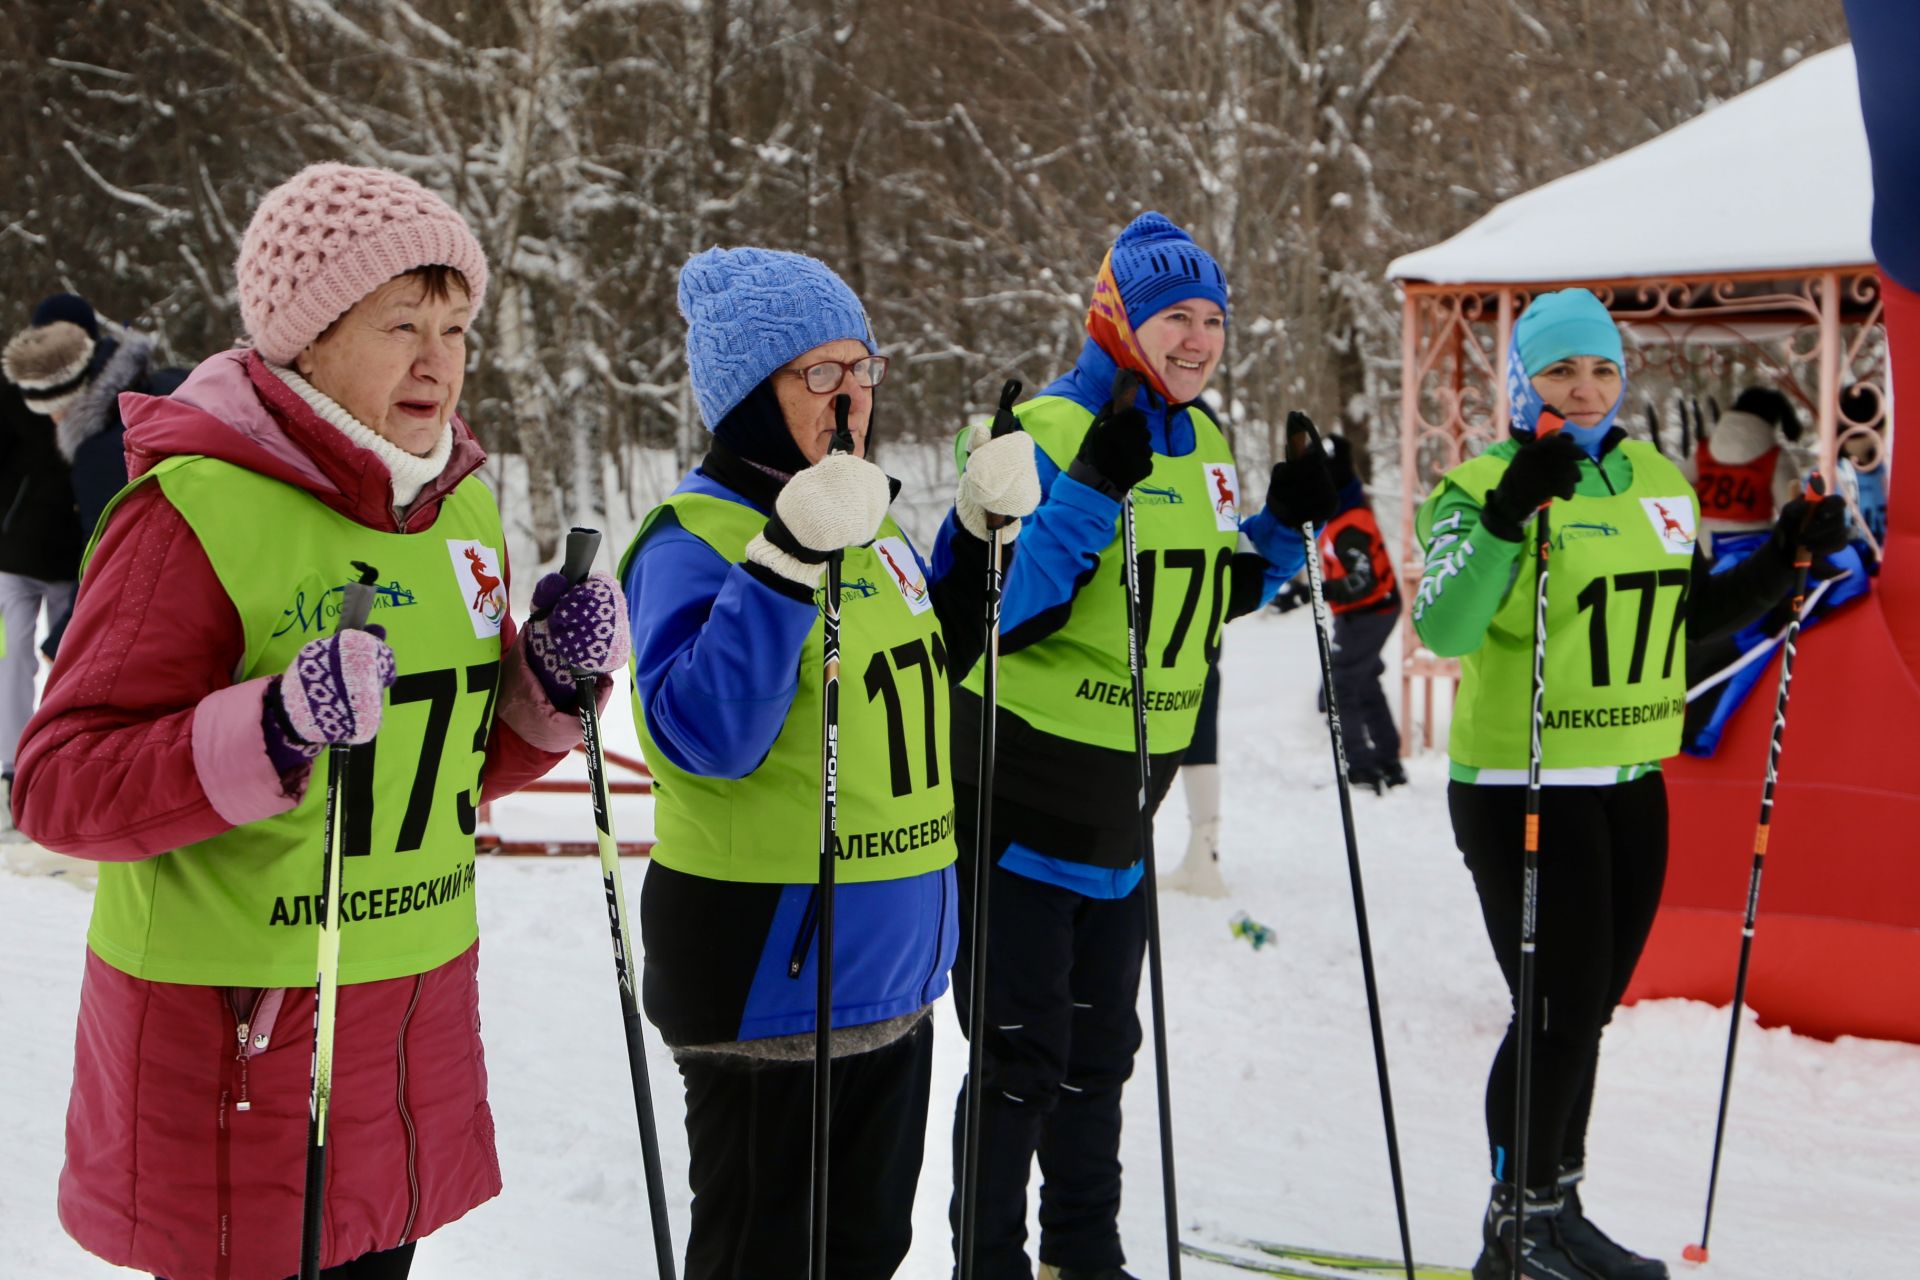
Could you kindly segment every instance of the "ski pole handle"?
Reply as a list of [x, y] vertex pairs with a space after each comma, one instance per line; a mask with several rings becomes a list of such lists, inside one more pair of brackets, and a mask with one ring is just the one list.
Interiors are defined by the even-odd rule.
[[1288, 461], [1297, 461], [1320, 440], [1317, 429], [1308, 415], [1298, 410], [1291, 410], [1288, 415], [1286, 426], [1286, 453]]
[[1010, 379], [1004, 384], [990, 430], [990, 439], [997, 439], [1022, 429], [1019, 419], [1013, 412], [1013, 406], [1023, 389], [1023, 383], [1018, 379]]
[[[1803, 538], [1811, 527], [1819, 505], [1826, 495], [1827, 490], [1824, 479], [1816, 469], [1809, 476], [1802, 493], [1806, 506], [1799, 528], [1799, 535]], [[1805, 570], [1811, 568], [1812, 552], [1803, 542], [1796, 542], [1794, 562], [1796, 569]]]
[[[1807, 592], [1807, 585], [1814, 555], [1804, 541], [1797, 540], [1794, 551], [1793, 566], [1796, 572], [1792, 605], [1793, 615], [1797, 623]], [[1809, 476], [1802, 495], [1807, 505], [1798, 530], [1799, 538], [1803, 539], [1811, 527], [1818, 508], [1826, 493], [1825, 481], [1816, 469]]]
[[1111, 385], [1110, 398], [1106, 411], [1110, 414], [1122, 410], [1131, 405], [1137, 394], [1140, 378], [1134, 371], [1122, 367], [1116, 373]]
[[601, 538], [600, 530], [576, 526], [571, 528], [567, 538], [566, 553], [561, 572], [570, 584], [577, 584], [587, 576], [596, 557]]
[[[989, 441], [999, 439], [1024, 429], [1012, 408], [1024, 387], [1019, 379], [1009, 379], [1004, 383], [998, 404], [990, 426]], [[1014, 522], [1014, 517], [985, 512], [983, 517], [990, 532], [1004, 528]]]
[[365, 630], [373, 606], [374, 586], [378, 578], [378, 570], [362, 561], [352, 561], [352, 565], [359, 573], [357, 580], [344, 587], [341, 615], [337, 631]]
[[[559, 571], [570, 586], [583, 581], [591, 570], [601, 538], [599, 530], [574, 525], [569, 531], [563, 565]], [[550, 604], [535, 610], [528, 618], [529, 623], [543, 621], [550, 615], [554, 606]]]
[[854, 452], [855, 444], [850, 430], [849, 421], [851, 402], [847, 395], [841, 394], [835, 397], [834, 406], [836, 421], [836, 430], [830, 443], [830, 452], [836, 454], [850, 454]]

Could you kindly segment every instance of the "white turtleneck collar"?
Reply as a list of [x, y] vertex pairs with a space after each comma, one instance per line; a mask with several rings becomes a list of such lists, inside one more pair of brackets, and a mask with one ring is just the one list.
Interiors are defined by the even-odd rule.
[[326, 422], [342, 433], [352, 443], [374, 454], [390, 472], [394, 508], [402, 511], [411, 504], [423, 488], [442, 473], [451, 455], [453, 440], [451, 421], [444, 426], [432, 450], [424, 457], [414, 455], [400, 448], [360, 421], [338, 403], [314, 387], [297, 370], [268, 363], [266, 367], [276, 375]]

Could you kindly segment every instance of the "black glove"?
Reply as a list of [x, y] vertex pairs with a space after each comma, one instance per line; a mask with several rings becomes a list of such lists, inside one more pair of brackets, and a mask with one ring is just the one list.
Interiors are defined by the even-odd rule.
[[1300, 410], [1289, 412], [1286, 427], [1286, 437], [1290, 445], [1297, 435], [1309, 437], [1309, 444], [1290, 460], [1277, 463], [1271, 472], [1266, 504], [1267, 510], [1282, 524], [1295, 529], [1308, 522], [1319, 524], [1331, 519], [1337, 512], [1338, 496], [1324, 450], [1318, 444], [1318, 435], [1310, 418]]
[[1153, 453], [1145, 414], [1135, 404], [1138, 377], [1124, 369], [1115, 377], [1111, 399], [1092, 423], [1068, 472], [1069, 476], [1116, 499], [1123, 499], [1133, 486], [1152, 473]]
[[1804, 495], [1793, 499], [1784, 506], [1772, 532], [1772, 544], [1790, 561], [1799, 549], [1804, 548], [1817, 558], [1831, 555], [1843, 549], [1848, 543], [1848, 515], [1844, 499], [1837, 495], [1827, 495], [1810, 505]]
[[1494, 535], [1508, 541], [1521, 541], [1524, 521], [1551, 499], [1573, 497], [1585, 452], [1571, 436], [1562, 432], [1555, 432], [1526, 443], [1514, 455], [1498, 486], [1487, 494], [1482, 521]]
[[1310, 587], [1303, 581], [1297, 578], [1284, 585], [1273, 599], [1270, 606], [1276, 611], [1283, 614], [1310, 603]]

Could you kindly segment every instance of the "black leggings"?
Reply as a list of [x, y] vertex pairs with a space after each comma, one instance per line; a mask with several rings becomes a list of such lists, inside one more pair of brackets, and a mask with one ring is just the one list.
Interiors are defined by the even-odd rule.
[[[766, 1062], [714, 1055], [684, 1055], [677, 1062], [686, 1087], [692, 1206], [684, 1280], [760, 1280], [807, 1275], [811, 1226], [810, 1158], [814, 1076], [812, 1061]], [[913, 1202], [923, 1162], [933, 1055], [933, 1019], [928, 1015], [898, 1041], [868, 1052], [832, 1060], [827, 1265], [833, 1280], [885, 1280], [896, 1273], [911, 1244]]]
[[[320, 1280], [407, 1280], [416, 1242], [409, 1242], [394, 1249], [364, 1255], [347, 1263], [320, 1271]], [[297, 1275], [287, 1280], [298, 1280]]]
[[[1533, 1189], [1552, 1187], [1559, 1167], [1582, 1163], [1602, 1033], [1627, 986], [1653, 924], [1664, 879], [1668, 836], [1665, 782], [1657, 771], [1624, 785], [1543, 787], [1541, 805], [1534, 1024], [1527, 1181]], [[1510, 992], [1517, 990], [1526, 791], [1521, 785], [1478, 786], [1454, 781], [1448, 791], [1455, 839], [1474, 878], [1487, 931]], [[1514, 1125], [1517, 1044], [1511, 1020], [1493, 1063], [1486, 1092], [1486, 1119], [1494, 1178], [1509, 1178]]]
[[[991, 873], [979, 1188], [978, 1272], [989, 1280], [1027, 1280], [1033, 1273], [1027, 1254], [1028, 1189], [1036, 1156], [1039, 1164], [1039, 1261], [1096, 1275], [1125, 1263], [1120, 1236], [1122, 1094], [1143, 1039], [1138, 1010], [1146, 932], [1144, 889], [1119, 899], [1093, 898], [995, 866]], [[958, 827], [961, 896], [959, 952], [953, 973], [956, 1012], [964, 1031], [970, 1011], [974, 810], [963, 806]], [[954, 1193], [949, 1206], [950, 1226], [958, 1239], [965, 1092], [963, 1084], [954, 1124]]]

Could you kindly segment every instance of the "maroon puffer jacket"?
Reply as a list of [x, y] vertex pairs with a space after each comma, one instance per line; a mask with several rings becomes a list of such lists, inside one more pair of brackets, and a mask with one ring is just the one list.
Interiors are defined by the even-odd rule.
[[[58, 1212], [65, 1228], [85, 1247], [109, 1261], [176, 1280], [279, 1280], [298, 1272], [313, 1021], [312, 990], [243, 991], [137, 980], [87, 953]], [[12, 802], [17, 825], [47, 847], [94, 860], [143, 860], [296, 806], [309, 778], [286, 782], [271, 767], [261, 728], [261, 680], [232, 683], [245, 647], [240, 621], [188, 524], [152, 485], [129, 496], [106, 524], [40, 709], [23, 735]], [[323, 1267], [422, 1237], [500, 1190], [477, 1015], [477, 947], [425, 974], [341, 988], [338, 1004]], [[206, 453], [295, 484], [366, 525], [398, 530], [386, 467], [322, 421], [248, 351], [208, 359], [170, 400], [126, 396], [128, 471], [137, 476], [171, 454]], [[577, 718], [556, 711], [542, 693], [508, 619], [503, 627], [503, 679], [482, 777], [483, 799], [507, 794], [547, 771], [580, 739]], [[430, 533], [441, 499], [485, 457], [459, 419], [450, 463], [404, 514], [406, 530]]]
[[[311, 989], [258, 991], [147, 982], [129, 976], [87, 953], [59, 1203], [60, 1222], [85, 1248], [109, 1261], [176, 1280], [279, 1280], [299, 1272], [314, 1002]], [[330, 1115], [323, 1268], [425, 1236], [501, 1191], [479, 1031], [476, 947], [425, 975], [340, 988]]]

